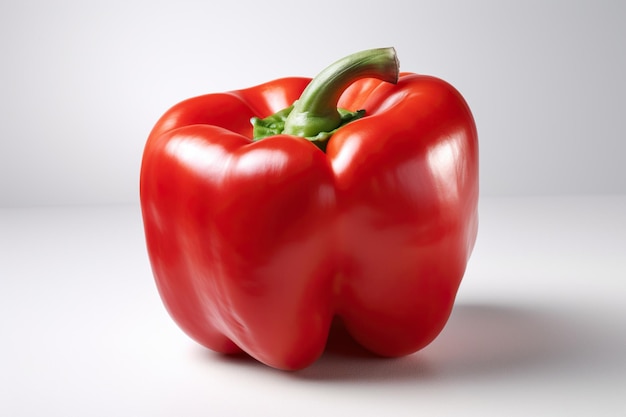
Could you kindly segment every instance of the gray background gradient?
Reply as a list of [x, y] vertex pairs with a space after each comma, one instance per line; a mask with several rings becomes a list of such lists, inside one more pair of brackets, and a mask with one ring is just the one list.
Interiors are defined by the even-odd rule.
[[26, 0], [0, 3], [0, 207], [137, 202], [139, 169], [146, 136], [160, 115], [174, 103], [191, 96], [252, 86], [276, 78], [295, 75], [312, 76], [336, 59], [365, 48], [396, 46], [403, 70], [436, 75], [454, 84], [464, 96], [475, 114], [481, 149], [481, 191], [483, 196], [590, 194], [618, 194], [626, 192], [624, 115], [626, 90], [625, 28], [626, 3], [619, 1], [362, 1], [318, 1], [306, 3], [271, 0], [260, 2], [247, 0], [217, 3], [202, 1], [57, 1]]

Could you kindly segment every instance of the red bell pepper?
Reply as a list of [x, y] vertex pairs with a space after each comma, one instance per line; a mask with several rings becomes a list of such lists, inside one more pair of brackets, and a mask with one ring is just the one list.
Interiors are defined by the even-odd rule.
[[352, 337], [368, 350], [383, 356], [408, 355], [426, 346], [440, 333], [448, 318], [476, 238], [478, 189], [478, 148], [476, 127], [470, 109], [460, 94], [448, 83], [430, 76], [399, 72], [393, 47], [359, 52], [335, 63], [314, 78], [287, 78], [232, 92], [205, 95], [183, 101], [164, 113], [148, 137], [141, 168], [140, 195], [148, 252], [159, 293], [173, 319], [192, 339], [213, 350], [225, 353], [244, 352], [272, 367], [288, 370], [302, 369], [315, 361], [324, 350], [332, 320], [339, 317]]

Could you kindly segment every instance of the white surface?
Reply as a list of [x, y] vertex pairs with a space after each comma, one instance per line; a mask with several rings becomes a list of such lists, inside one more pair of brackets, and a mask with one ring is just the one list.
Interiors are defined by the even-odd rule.
[[158, 298], [145, 253], [140, 215], [137, 206], [0, 210], [0, 416], [233, 416], [358, 415], [362, 416], [447, 415], [516, 416], [543, 415], [626, 416], [626, 302], [626, 196], [588, 198], [482, 199], [479, 241], [464, 280], [450, 322], [436, 341], [419, 353], [397, 360], [374, 359], [343, 343], [306, 370], [295, 373], [278, 372], [250, 360], [226, 358], [200, 348], [175, 327]]
[[624, 51], [626, 2], [611, 0], [587, 1], [551, 0], [547, 1], [453, 0], [440, 1], [372, 0], [347, 1], [317, 0], [305, 6], [278, 0], [236, 0], [223, 2], [131, 0], [21, 0], [0, 3], [0, 206], [112, 203], [136, 203], [141, 152], [150, 129], [167, 108], [187, 97], [247, 87], [276, 78], [295, 75], [313, 76], [335, 60], [358, 50], [386, 46], [396, 46], [403, 70], [436, 75], [452, 83], [465, 96], [476, 117], [481, 145], [481, 190], [484, 195], [626, 193], [626, 173], [623, 116], [626, 112], [626, 55]]

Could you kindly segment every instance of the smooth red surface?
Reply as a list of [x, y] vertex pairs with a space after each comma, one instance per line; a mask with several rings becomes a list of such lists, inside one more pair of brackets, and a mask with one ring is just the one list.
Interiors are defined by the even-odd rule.
[[344, 126], [330, 140], [325, 154], [305, 139], [281, 135], [251, 143], [251, 116], [265, 117], [293, 103], [311, 79], [286, 78], [241, 91], [195, 97], [173, 107], [158, 122], [147, 141], [141, 171], [141, 200], [148, 251], [159, 292], [171, 316], [188, 335], [210, 349], [228, 354], [243, 351], [266, 364], [280, 369], [300, 369], [313, 363], [323, 352], [332, 318], [339, 316], [354, 339], [373, 352], [386, 356], [408, 355], [424, 347], [436, 337], [446, 323], [477, 235], [478, 147], [474, 118], [461, 95], [446, 82], [433, 77], [404, 73], [396, 86], [373, 79], [358, 80], [344, 92], [338, 106], [354, 110], [366, 108], [367, 116]]

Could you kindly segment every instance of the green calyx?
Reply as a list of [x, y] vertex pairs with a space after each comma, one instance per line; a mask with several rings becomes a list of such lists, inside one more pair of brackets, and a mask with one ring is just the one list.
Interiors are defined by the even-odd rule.
[[298, 136], [309, 140], [324, 151], [328, 140], [337, 130], [346, 124], [365, 116], [365, 110], [351, 111], [337, 107], [338, 100], [345, 89], [351, 84], [359, 79], [366, 78], [375, 78], [392, 83], [397, 83], [399, 72], [399, 64], [394, 48], [380, 48], [358, 52], [342, 59], [329, 66], [313, 79], [293, 105], [263, 119], [254, 117], [250, 120], [253, 125], [253, 140], [257, 141], [272, 135], [283, 134]]
[[[256, 141], [271, 136], [285, 133], [285, 124], [289, 116], [293, 112], [294, 104], [264, 119], [252, 118], [254, 141]], [[350, 122], [365, 116], [365, 110], [359, 110], [354, 112], [340, 108], [336, 108], [340, 118], [340, 122], [338, 126], [329, 131], [320, 131], [314, 136], [305, 136], [299, 135], [312, 142], [322, 150], [325, 151], [327, 142], [331, 135], [337, 131], [341, 127]]]

